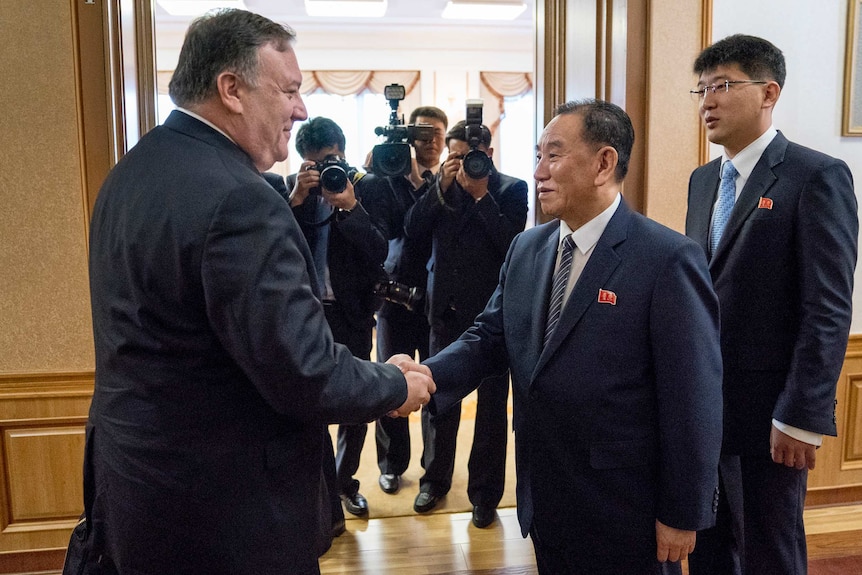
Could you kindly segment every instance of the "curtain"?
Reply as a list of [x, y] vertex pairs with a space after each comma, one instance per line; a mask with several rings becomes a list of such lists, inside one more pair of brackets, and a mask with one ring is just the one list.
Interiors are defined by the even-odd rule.
[[[499, 154], [500, 146], [500, 138], [498, 128], [500, 123], [505, 117], [505, 98], [521, 96], [533, 90], [532, 74], [528, 72], [480, 72], [480, 96], [485, 101], [491, 100], [497, 102], [496, 109], [486, 108], [483, 112], [483, 122], [490, 130], [492, 134], [492, 146], [494, 150], [494, 164], [500, 166]], [[531, 139], [535, 136], [530, 134], [524, 136]]]

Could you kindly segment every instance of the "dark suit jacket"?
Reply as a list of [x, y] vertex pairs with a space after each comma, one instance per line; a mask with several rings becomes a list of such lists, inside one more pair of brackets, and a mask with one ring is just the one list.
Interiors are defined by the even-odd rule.
[[487, 194], [478, 203], [455, 182], [442, 196], [446, 204], [441, 203], [439, 180], [435, 181], [408, 211], [405, 220], [405, 231], [408, 237], [427, 241], [432, 237], [432, 254], [428, 266], [428, 314], [432, 324], [448, 310], [454, 311], [457, 323], [465, 329], [484, 307], [496, 287], [500, 269], [513, 237], [524, 229], [528, 210], [526, 182], [500, 173], [493, 169], [489, 178]]
[[[374, 314], [381, 302], [374, 294], [374, 285], [385, 278], [383, 267], [388, 251], [387, 240], [376, 226], [362, 204], [363, 178], [354, 183], [354, 192], [360, 203], [346, 216], [334, 210], [318, 195], [309, 195], [303, 203], [292, 210], [309, 244], [320, 280], [328, 263], [331, 284], [335, 299], [344, 312], [344, 316], [354, 329], [368, 331], [370, 344], [370, 335], [374, 322]], [[286, 200], [295, 183], [296, 174], [287, 177], [284, 195]]]
[[[363, 204], [377, 226], [389, 242], [388, 254], [384, 266], [390, 279], [411, 287], [427, 288], [427, 265], [431, 252], [431, 238], [411, 238], [406, 236], [404, 229], [405, 217], [409, 209], [428, 188], [427, 182], [416, 191], [406, 177], [380, 177], [370, 173], [363, 180]], [[396, 317], [409, 322], [412, 314], [425, 315], [424, 302], [420, 303], [412, 312], [397, 303], [383, 302], [379, 314], [384, 317]]]
[[321, 505], [321, 463], [327, 422], [369, 421], [400, 405], [407, 398], [405, 382], [396, 367], [355, 360], [344, 346], [334, 344], [311, 278], [313, 274], [308, 246], [286, 202], [263, 179], [248, 156], [220, 133], [184, 113], [174, 110], [165, 124], [146, 134], [109, 174], [96, 202], [91, 229], [90, 267], [96, 370], [85, 460], [85, 493], [98, 544], [123, 573], [317, 573], [319, 522], [328, 526], [328, 504]]
[[[546, 348], [543, 342], [551, 280], [557, 252], [559, 225], [558, 220], [520, 233], [513, 241], [500, 274], [499, 285], [475, 325], [444, 350], [427, 361], [438, 387], [430, 407], [440, 413], [505, 364], [511, 369], [514, 404], [518, 513], [523, 535], [538, 520], [575, 559], [590, 564], [614, 565], [617, 557], [636, 555], [655, 560], [655, 519], [681, 529], [698, 530], [713, 524], [721, 423], [721, 363], [718, 338], [718, 309], [703, 253], [694, 242], [630, 210], [623, 201], [600, 238], [563, 311], [557, 328]], [[614, 304], [599, 301], [600, 289], [615, 294]]]
[[[849, 333], [854, 272], [857, 250], [857, 204], [850, 171], [842, 161], [792, 143], [779, 132], [764, 152], [740, 194], [709, 267], [720, 302], [725, 406], [725, 447], [732, 453], [768, 453], [772, 417], [791, 426], [828, 435], [836, 435], [834, 412], [835, 386], [842, 366]], [[710, 219], [720, 177], [720, 157], [694, 171], [690, 179], [686, 231], [707, 253]]]

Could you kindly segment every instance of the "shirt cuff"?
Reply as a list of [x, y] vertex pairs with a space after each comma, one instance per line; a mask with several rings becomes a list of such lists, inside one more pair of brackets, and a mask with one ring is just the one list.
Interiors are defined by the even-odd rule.
[[772, 423], [778, 430], [795, 439], [818, 447], [822, 445], [823, 438], [823, 434], [809, 431], [797, 428], [773, 419]]

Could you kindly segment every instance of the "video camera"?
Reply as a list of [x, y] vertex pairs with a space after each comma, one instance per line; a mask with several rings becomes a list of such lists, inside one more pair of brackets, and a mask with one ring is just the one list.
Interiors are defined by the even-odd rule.
[[426, 124], [404, 125], [403, 118], [399, 118], [397, 111], [399, 103], [406, 95], [405, 86], [397, 84], [390, 84], [384, 88], [384, 96], [388, 101], [391, 109], [389, 125], [375, 128], [375, 135], [386, 137], [386, 142], [374, 146], [372, 154], [372, 169], [373, 173], [383, 177], [408, 175], [411, 171], [411, 161], [410, 146], [417, 140], [425, 141], [433, 139], [433, 126]]
[[466, 104], [465, 131], [466, 141], [471, 150], [462, 158], [462, 166], [466, 175], [472, 179], [482, 179], [488, 177], [492, 168], [492, 159], [478, 147], [482, 144], [483, 101], [479, 99], [467, 99]]
[[359, 170], [348, 165], [345, 160], [336, 155], [328, 155], [323, 160], [308, 168], [320, 172], [320, 186], [310, 190], [309, 193], [313, 195], [321, 193], [321, 187], [330, 193], [340, 193], [345, 190], [348, 180], [354, 182]]

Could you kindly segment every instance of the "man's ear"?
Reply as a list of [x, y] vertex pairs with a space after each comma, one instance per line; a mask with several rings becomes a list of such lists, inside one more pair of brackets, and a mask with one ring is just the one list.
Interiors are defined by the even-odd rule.
[[486, 150], [486, 155], [487, 153], [488, 157], [493, 158], [493, 155], [494, 151], [493, 147], [488, 147]]
[[618, 153], [612, 146], [603, 146], [597, 153], [597, 173], [595, 183], [598, 187], [606, 183], [615, 179], [615, 171], [618, 161]]
[[235, 73], [226, 71], [219, 74], [216, 81], [219, 97], [223, 105], [232, 113], [239, 114], [243, 113], [243, 108], [240, 91], [243, 85], [242, 81]]
[[770, 81], [766, 86], [763, 107], [774, 107], [780, 95], [781, 88], [776, 81]]

